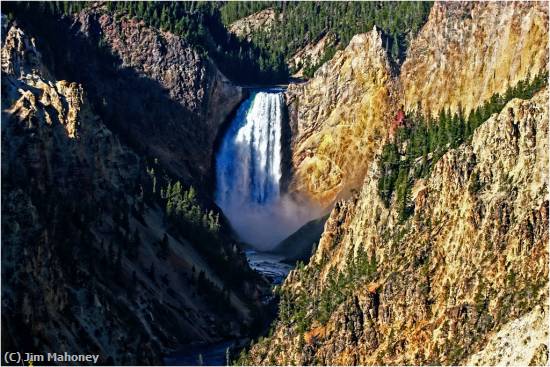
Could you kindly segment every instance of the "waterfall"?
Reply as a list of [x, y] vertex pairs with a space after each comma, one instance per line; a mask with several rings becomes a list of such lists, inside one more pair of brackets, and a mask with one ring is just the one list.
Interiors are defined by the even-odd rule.
[[[282, 91], [255, 91], [239, 108], [222, 142], [216, 158], [216, 177], [217, 181], [215, 198], [217, 203], [231, 223], [233, 227], [243, 240], [261, 247], [275, 244], [274, 242], [281, 240], [281, 235], [274, 235], [283, 222], [279, 208], [281, 203], [280, 180], [282, 175], [281, 162], [281, 143], [284, 102]], [[266, 222], [271, 220], [271, 228], [266, 228]]]
[[282, 174], [282, 134], [284, 106], [283, 93], [279, 90], [255, 91], [240, 106], [221, 144], [216, 157], [216, 188], [215, 199], [236, 232], [242, 240], [260, 249], [270, 249], [296, 230], [303, 224], [314, 217], [319, 216], [319, 211], [302, 203], [298, 204], [292, 199], [280, 193], [280, 181]]
[[256, 92], [249, 97], [239, 108], [233, 121], [223, 141], [216, 160], [217, 186], [216, 198], [217, 204], [225, 211], [230, 212], [231, 208], [242, 209], [243, 207], [268, 205], [279, 199], [279, 183], [281, 176], [281, 134], [282, 116], [284, 103], [282, 93], [268, 92]]

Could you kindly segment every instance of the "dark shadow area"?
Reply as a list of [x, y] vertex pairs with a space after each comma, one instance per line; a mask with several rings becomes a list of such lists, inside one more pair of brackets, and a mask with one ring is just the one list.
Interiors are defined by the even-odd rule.
[[[20, 26], [36, 39], [45, 64], [55, 79], [82, 84], [86, 100], [80, 111], [89, 127], [102, 122], [126, 145], [141, 156], [113, 157], [112, 151], [118, 151], [116, 142], [110, 141], [104, 145], [99, 144], [105, 130], [100, 129], [91, 137], [85, 134], [69, 140], [64, 127], [54, 116], [53, 136], [37, 136], [32, 126], [20, 132], [17, 124], [7, 124], [14, 135], [21, 134], [4, 145], [9, 154], [3, 154], [2, 165], [9, 161], [9, 179], [2, 182], [2, 196], [24, 191], [35, 214], [27, 214], [20, 208], [2, 208], [2, 215], [27, 218], [22, 227], [27, 234], [23, 243], [17, 243], [7, 236], [3, 242], [3, 265], [10, 251], [16, 254], [11, 264], [30, 265], [29, 255], [48, 262], [33, 260], [52, 271], [51, 284], [37, 284], [36, 276], [19, 275], [2, 280], [17, 291], [15, 304], [2, 305], [15, 310], [12, 323], [2, 323], [8, 336], [2, 340], [2, 347], [16, 344], [31, 353], [34, 345], [48, 346], [57, 338], [48, 336], [66, 325], [44, 326], [52, 317], [43, 304], [42, 289], [67, 295], [66, 302], [55, 306], [61, 320], [66, 320], [69, 328], [78, 323], [77, 316], [84, 312], [73, 308], [85, 297], [86, 304], [93, 308], [96, 297], [112, 308], [102, 314], [110, 324], [105, 331], [109, 336], [122, 330], [131, 339], [132, 346], [127, 349], [136, 355], [145, 349], [141, 340], [148, 339], [141, 322], [127, 302], [136, 296], [135, 290], [146, 287], [162, 290], [160, 300], [152, 299], [149, 313], [155, 320], [152, 332], [156, 337], [148, 355], [160, 355], [157, 341], [164, 346], [176, 347], [191, 341], [188, 335], [195, 335], [191, 322], [195, 311], [181, 307], [181, 297], [172, 287], [166, 274], [168, 266], [154, 268], [149, 258], [139, 260], [128, 252], [131, 242], [151, 241], [139, 236], [137, 229], [131, 235], [128, 224], [134, 215], [126, 198], [150, 192], [151, 180], [146, 174], [144, 165], [158, 156], [165, 180], [177, 178], [187, 185], [194, 185], [205, 199], [208, 194], [202, 184], [207, 176], [196, 167], [204, 161], [204, 148], [211, 148], [207, 130], [202, 124], [201, 105], [197, 111], [192, 111], [171, 98], [161, 84], [123, 65], [122, 60], [102, 45], [98, 21], [92, 17], [87, 35], [80, 32], [81, 25], [64, 18], [59, 20], [33, 12], [17, 12], [16, 4], [9, 4]], [[162, 228], [175, 238], [189, 239], [197, 251], [224, 283], [245, 301], [251, 315], [245, 324], [228, 312], [228, 303], [220, 296], [229, 292], [225, 287], [217, 291], [213, 285], [199, 275], [197, 288], [206, 305], [201, 312], [228, 316], [222, 326], [206, 338], [225, 337], [239, 328], [245, 336], [249, 330], [257, 330], [265, 323], [263, 307], [250, 294], [263, 291], [269, 286], [247, 266], [244, 256], [229, 235], [222, 231], [217, 238], [201, 237], [191, 231], [184, 233], [173, 232], [162, 223]], [[107, 180], [102, 190], [90, 188], [100, 179], [93, 166], [94, 158], [113, 165], [124, 176], [122, 184], [110, 186]], [[23, 319], [19, 299], [28, 294], [34, 297], [30, 301], [36, 309], [36, 319]], [[91, 224], [104, 218], [113, 223], [113, 230], [107, 229], [99, 235], [91, 230]], [[84, 330], [76, 331], [80, 345], [96, 345]], [[153, 212], [165, 203], [159, 200], [144, 198]], [[90, 149], [92, 159], [82, 161], [75, 150]], [[36, 231], [32, 220], [40, 221], [45, 231]], [[40, 327], [46, 332], [32, 336], [27, 330], [35, 331]], [[101, 320], [97, 315], [90, 314], [94, 321]], [[120, 317], [115, 325], [109, 318]], [[158, 246], [149, 242], [143, 248]], [[142, 274], [147, 273], [148, 280], [143, 282]], [[175, 261], [164, 259], [164, 265]], [[102, 364], [115, 364], [111, 359]], [[104, 243], [102, 235], [111, 239]], [[184, 281], [188, 275], [179, 274]], [[11, 225], [2, 221], [2, 227]], [[35, 330], [28, 325], [37, 325]]]
[[318, 244], [324, 229], [325, 223], [329, 216], [328, 214], [320, 218], [312, 220], [305, 224], [277, 245], [271, 252], [285, 256], [285, 262], [295, 265], [299, 261], [306, 263], [308, 263]]
[[382, 44], [386, 52], [387, 56], [390, 66], [390, 71], [393, 77], [398, 77], [400, 74], [401, 67], [406, 57], [407, 46], [406, 39], [407, 34], [394, 35], [394, 36], [380, 29], [381, 34]]
[[280, 183], [281, 187], [281, 192], [285, 193], [288, 192], [290, 182], [294, 174], [292, 160], [292, 150], [294, 146], [292, 138], [297, 135], [297, 126], [293, 125], [298, 121], [296, 117], [292, 118], [289, 111], [293, 106], [289, 105], [288, 97], [286, 93], [284, 94], [285, 102], [283, 111], [282, 130], [282, 145], [283, 149], [281, 158], [282, 174]]
[[[65, 17], [58, 19], [42, 14], [35, 9], [27, 11], [13, 3], [4, 6], [16, 14], [16, 19], [32, 34], [40, 40], [40, 47], [43, 51], [43, 57], [56, 79], [74, 81], [82, 85], [93, 110], [118, 137], [125, 144], [141, 155], [158, 158], [169, 171], [189, 185], [202, 186], [208, 178], [200, 168], [209, 145], [208, 129], [201, 125], [207, 107], [205, 102], [195, 111], [191, 111], [183, 104], [169, 97], [169, 92], [159, 82], [141, 74], [132, 68], [124, 66], [122, 60], [109, 49], [101, 39], [101, 29], [96, 16], [90, 16], [87, 36], [80, 31], [82, 24]], [[202, 67], [208, 68], [213, 67], [204, 59]]]
[[216, 190], [216, 158], [224, 138], [233, 121], [236, 116], [237, 112], [244, 101], [249, 98], [250, 94], [249, 89], [244, 89], [244, 93], [243, 100], [237, 105], [234, 108], [228, 115], [218, 130], [214, 142], [214, 150], [211, 159], [210, 170], [206, 182], [206, 186], [209, 192], [212, 193], [212, 198]]

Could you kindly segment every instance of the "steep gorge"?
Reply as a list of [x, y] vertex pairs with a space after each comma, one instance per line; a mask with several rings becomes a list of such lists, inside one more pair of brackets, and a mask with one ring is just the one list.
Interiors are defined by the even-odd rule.
[[[422, 179], [411, 179], [411, 216], [402, 217], [397, 199], [381, 200], [379, 184], [385, 174], [380, 159], [382, 146], [395, 138], [396, 127], [417, 111], [435, 117], [443, 108], [468, 114], [495, 95], [548, 70], [548, 11], [538, 3], [442, 3], [435, 3], [427, 23], [414, 40], [400, 71], [390, 62], [380, 29], [357, 35], [306, 83], [290, 84], [284, 95], [289, 118], [291, 160], [278, 156], [283, 111], [282, 96], [260, 96], [262, 121], [243, 121], [244, 132], [259, 132], [235, 143], [242, 150], [216, 169], [238, 167], [236, 175], [258, 185], [237, 190], [229, 184], [224, 193], [262, 201], [289, 193], [295, 198], [304, 197], [331, 212], [309, 265], [299, 265], [276, 291], [280, 298], [279, 316], [267, 337], [256, 342], [239, 361], [248, 364], [423, 364], [544, 363], [548, 362], [547, 324], [548, 296], [548, 87], [528, 98], [510, 100], [499, 113], [494, 114], [460, 144], [446, 146], [443, 155], [425, 154], [432, 168]], [[266, 280], [251, 270], [233, 232], [213, 200], [213, 154], [224, 123], [247, 94], [224, 77], [209, 57], [179, 37], [94, 3], [82, 12], [55, 20], [30, 12], [13, 22], [2, 21], [2, 116], [3, 348], [41, 352], [65, 350], [100, 353], [102, 363], [161, 363], [165, 353], [192, 342], [210, 343], [253, 335], [261, 328], [266, 297], [272, 300]], [[242, 201], [232, 207], [235, 216], [244, 216]], [[267, 226], [275, 227], [274, 218], [267, 214]], [[280, 171], [269, 164], [290, 164]], [[257, 166], [249, 163], [263, 153]]]
[[427, 22], [411, 45], [408, 56], [403, 65], [400, 77], [403, 93], [403, 103], [406, 110], [415, 110], [419, 107], [426, 114], [438, 114], [443, 108], [455, 113], [460, 107], [466, 115], [496, 93], [503, 95], [510, 86], [514, 86], [520, 81], [529, 80], [541, 72], [547, 71], [548, 55], [547, 39], [548, 35], [548, 9], [545, 3], [526, 3], [522, 2], [496, 3], [473, 2], [467, 3], [449, 3], [435, 2]]
[[[470, 355], [483, 347], [487, 337], [507, 323], [538, 307], [547, 310], [548, 252], [548, 91], [544, 90], [528, 101], [512, 100], [500, 114], [493, 116], [475, 132], [471, 142], [450, 151], [439, 160], [428, 179], [418, 181], [413, 189], [414, 215], [402, 224], [398, 218], [396, 206], [386, 208], [378, 195], [379, 166], [372, 165], [359, 194], [337, 204], [328, 221], [317, 251], [308, 266], [290, 273], [282, 288], [282, 310], [272, 336], [260, 341], [250, 350], [248, 364], [328, 364], [337, 365], [360, 364], [463, 364]], [[534, 358], [545, 361], [544, 348], [532, 349], [543, 355], [522, 354], [522, 359], [513, 363], [527, 364]], [[491, 356], [495, 362], [508, 357], [504, 354]]]
[[191, 184], [203, 187], [210, 177], [214, 142], [221, 126], [230, 114], [244, 98], [243, 90], [229, 81], [206, 55], [195, 49], [181, 37], [146, 26], [144, 22], [124, 15], [111, 13], [101, 4], [60, 19], [31, 10], [19, 9], [23, 26], [33, 32], [36, 38], [42, 40], [44, 58], [59, 78], [79, 82], [84, 86], [95, 109], [109, 127], [125, 139], [126, 143], [141, 154], [154, 156], [173, 174]]

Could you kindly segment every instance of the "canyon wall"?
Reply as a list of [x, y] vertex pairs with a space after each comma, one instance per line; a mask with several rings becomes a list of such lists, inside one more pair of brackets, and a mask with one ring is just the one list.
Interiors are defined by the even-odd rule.
[[289, 84], [287, 97], [294, 136], [292, 147], [292, 167], [294, 175], [290, 190], [299, 192], [324, 205], [332, 204], [336, 198], [347, 197], [351, 188], [358, 188], [377, 148], [395, 120], [398, 110], [413, 111], [420, 107], [423, 114], [436, 116], [443, 108], [456, 113], [460, 107], [465, 115], [488, 100], [496, 93], [504, 94], [509, 87], [545, 72], [548, 61], [548, 13], [545, 4], [512, 2], [473, 3], [455, 3], [435, 2], [427, 22], [410, 44], [406, 58], [398, 74], [392, 76], [380, 36], [374, 32], [356, 36], [344, 52], [339, 52], [305, 84]]
[[[348, 200], [337, 201], [326, 224], [319, 244], [309, 264], [293, 271], [277, 292], [281, 298], [279, 317], [266, 337], [261, 339], [237, 362], [256, 365], [314, 364], [318, 365], [483, 364], [487, 363], [546, 364], [548, 360], [548, 333], [543, 330], [548, 310], [548, 106], [547, 86], [529, 99], [513, 99], [475, 130], [472, 136], [453, 149], [449, 146], [424, 178], [414, 179], [409, 199], [414, 209], [409, 218], [400, 217], [396, 199], [385, 204], [378, 192], [384, 170], [380, 165], [381, 145], [388, 141], [388, 133], [400, 109], [411, 112], [417, 109], [434, 116], [444, 107], [456, 112], [460, 107], [466, 114], [489, 100], [494, 93], [504, 94], [511, 86], [548, 72], [548, 10], [540, 3], [435, 3], [428, 21], [412, 44], [398, 76], [391, 76], [387, 62], [371, 62], [345, 79], [344, 98], [333, 93], [339, 74], [373, 55], [365, 46], [350, 59], [343, 58], [355, 42], [322, 67], [308, 83], [289, 86], [287, 94], [293, 138], [294, 180], [289, 188], [307, 194], [312, 200], [327, 204], [351, 191]], [[358, 133], [349, 129], [360, 119], [350, 119], [345, 113], [335, 115], [342, 108], [353, 116], [367, 104], [371, 118]], [[373, 91], [380, 91], [383, 103], [353, 103], [364, 98], [371, 101]], [[361, 131], [371, 131], [378, 128], [377, 139], [368, 139]], [[366, 80], [371, 87], [364, 91], [353, 86]], [[373, 33], [354, 37], [354, 40], [372, 38]], [[385, 50], [379, 46], [380, 59], [385, 60]]]
[[[436, 163], [430, 177], [415, 182], [412, 198], [415, 204], [414, 215], [401, 223], [394, 204], [388, 209], [378, 196], [379, 167], [372, 165], [360, 192], [349, 200], [338, 203], [328, 219], [320, 244], [310, 264], [291, 273], [282, 287], [283, 311], [271, 337], [261, 340], [250, 350], [248, 364], [318, 364], [322, 365], [375, 364], [464, 364], [472, 354], [486, 348], [502, 351], [474, 357], [471, 361], [506, 361], [519, 348], [529, 345], [521, 355], [515, 354], [514, 363], [527, 364], [532, 361], [545, 362], [547, 358], [546, 338], [522, 336], [509, 337], [518, 344], [501, 348], [485, 345], [500, 330], [510, 330], [508, 323], [524, 318], [516, 324], [530, 323], [523, 328], [539, 327], [547, 309], [548, 255], [548, 92], [546, 88], [530, 100], [513, 100], [476, 130], [471, 142], [449, 151]], [[538, 307], [543, 307], [542, 316], [526, 316]], [[310, 319], [310, 323], [303, 327], [302, 318]], [[366, 268], [356, 265], [367, 259]], [[328, 314], [319, 314], [323, 307]]]
[[61, 352], [85, 354], [98, 353], [102, 364], [162, 364], [162, 355], [183, 344], [197, 341], [210, 342], [241, 334], [253, 320], [264, 282], [249, 268], [243, 253], [222, 230], [223, 245], [181, 236], [170, 227], [158, 197], [162, 168], [159, 162], [152, 166], [110, 129], [96, 109], [82, 83], [57, 79], [44, 59], [41, 39], [32, 37], [16, 23], [8, 24], [4, 18], [1, 56], [2, 80], [2, 349], [40, 353]]
[[[135, 139], [147, 145], [156, 157], [175, 167], [174, 171], [183, 176], [191, 169], [193, 178], [203, 178], [210, 174], [214, 143], [221, 126], [244, 97], [242, 89], [232, 83], [224, 76], [207, 56], [192, 47], [181, 37], [149, 27], [134, 18], [121, 17], [96, 9], [82, 11], [76, 18], [73, 25], [77, 32], [92, 40], [98, 39], [121, 63], [116, 67], [121, 70], [130, 70], [139, 78], [148, 78], [152, 88], [169, 97], [167, 101], [162, 101], [161, 96], [156, 96], [151, 100], [152, 90], [146, 90], [147, 85], [140, 85], [138, 90], [132, 89], [136, 86], [129, 80], [122, 88], [133, 87], [121, 102], [115, 96], [120, 90], [109, 93], [113, 87], [112, 80], [97, 80], [97, 73], [90, 82], [95, 85], [101, 84], [101, 96], [109, 100], [115, 114], [123, 113], [119, 108], [134, 110], [137, 125], [127, 133], [136, 135]], [[131, 119], [129, 115], [120, 118]]]
[[84, 86], [91, 102], [108, 127], [124, 138], [124, 142], [143, 155], [158, 159], [166, 168], [189, 184], [206, 189], [212, 172], [214, 144], [223, 123], [244, 97], [243, 91], [228, 80], [205, 54], [193, 47], [181, 37], [149, 27], [134, 18], [108, 12], [102, 4], [58, 20], [52, 16], [41, 16], [38, 12], [25, 14], [26, 27], [42, 40], [44, 58], [57, 78], [77, 81]]
[[416, 110], [419, 104], [423, 113], [436, 114], [443, 108], [456, 112], [461, 107], [466, 114], [480, 105], [495, 93], [503, 95], [510, 86], [514, 86], [517, 82], [530, 79], [547, 68], [548, 60], [548, 7], [543, 2], [472, 2], [466, 3], [436, 2], [432, 8], [428, 21], [411, 44], [407, 57], [402, 67], [400, 79], [403, 91], [403, 103], [407, 110]]
[[351, 189], [359, 186], [378, 146], [385, 135], [386, 129], [385, 125], [392, 117], [397, 108], [398, 99], [394, 89], [388, 58], [382, 45], [381, 32], [375, 29], [369, 33], [354, 36], [349, 45], [316, 71], [313, 79], [303, 84], [290, 84], [286, 93], [292, 137], [292, 180], [289, 190], [305, 194], [312, 200], [324, 206], [330, 204], [340, 195], [347, 195]]

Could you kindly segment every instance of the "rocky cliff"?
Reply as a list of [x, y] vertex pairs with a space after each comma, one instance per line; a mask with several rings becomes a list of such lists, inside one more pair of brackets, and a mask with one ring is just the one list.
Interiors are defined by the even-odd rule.
[[[258, 342], [251, 350], [247, 362], [253, 364], [325, 364], [329, 365], [368, 364], [456, 364], [507, 361], [522, 364], [545, 364], [548, 357], [547, 335], [538, 333], [548, 308], [548, 164], [548, 89], [529, 100], [514, 99], [476, 130], [470, 142], [448, 152], [437, 162], [428, 178], [417, 181], [413, 189], [414, 213], [408, 220], [400, 221], [394, 204], [387, 209], [377, 194], [380, 167], [372, 164], [360, 192], [349, 200], [337, 204], [328, 220], [317, 251], [309, 265], [290, 274], [280, 292], [282, 299], [280, 315], [271, 336]], [[533, 330], [533, 335], [511, 335], [511, 325]], [[504, 334], [508, 343], [499, 340]]]
[[408, 110], [416, 110], [419, 104], [424, 113], [437, 114], [442, 108], [448, 108], [454, 112], [460, 107], [467, 113], [479, 106], [495, 93], [504, 94], [509, 87], [522, 80], [526, 80], [545, 70], [548, 62], [548, 11], [545, 3], [507, 2], [474, 2], [464, 3], [436, 2], [432, 8], [428, 21], [412, 43], [406, 60], [403, 65], [400, 79], [403, 91], [403, 103]]
[[[294, 177], [289, 189], [307, 194], [314, 202], [329, 203], [354, 187], [361, 188], [347, 200], [337, 201], [325, 226], [323, 236], [309, 264], [292, 272], [278, 292], [281, 299], [279, 317], [268, 336], [259, 340], [239, 361], [250, 364], [382, 365], [465, 364], [546, 364], [548, 360], [548, 333], [543, 330], [548, 310], [548, 118], [548, 87], [529, 98], [509, 100], [502, 110], [481, 124], [464, 143], [446, 147], [441, 159], [429, 154], [426, 158], [435, 162], [424, 179], [411, 178], [411, 217], [402, 217], [395, 197], [388, 203], [380, 199], [379, 191], [385, 170], [380, 164], [381, 144], [391, 138], [388, 131], [399, 115], [416, 110], [435, 116], [442, 108], [469, 113], [498, 93], [502, 95], [512, 86], [548, 72], [548, 50], [544, 46], [548, 35], [548, 12], [541, 3], [436, 3], [424, 28], [413, 42], [398, 75], [392, 77], [380, 42], [364, 43], [358, 52], [350, 53], [356, 40], [377, 40], [376, 32], [355, 37], [348, 48], [329, 61], [305, 84], [289, 86], [287, 94], [292, 140]], [[364, 65], [340, 80], [341, 70], [349, 73], [349, 65]], [[359, 111], [367, 105], [370, 119], [361, 121]], [[375, 93], [381, 102], [369, 104]], [[346, 91], [342, 97], [334, 91]]]
[[[154, 155], [173, 166], [179, 175], [185, 175], [190, 168], [195, 178], [203, 178], [210, 173], [214, 144], [220, 128], [228, 116], [243, 99], [243, 90], [229, 81], [205, 55], [198, 52], [178, 36], [151, 28], [133, 18], [121, 17], [117, 20], [109, 13], [98, 9], [82, 11], [75, 19], [73, 28], [88, 39], [95, 40], [99, 38], [99, 43], [121, 61], [117, 68], [122, 70], [129, 69], [140, 78], [144, 77], [158, 84], [159, 93], [167, 93], [170, 101], [175, 101], [177, 105], [164, 104], [159, 96], [150, 101], [150, 90], [143, 90], [147, 85], [141, 86], [140, 90], [129, 90], [128, 100], [110, 102], [117, 113], [120, 107], [129, 108], [127, 101], [135, 111], [136, 117], [141, 125], [136, 126], [140, 131], [135, 139], [148, 145]], [[99, 80], [94, 75], [93, 84], [106, 83], [99, 88], [112, 89], [112, 82]], [[148, 116], [147, 111], [152, 107], [154, 115]], [[122, 87], [134, 86], [130, 83]], [[115, 95], [121, 90], [114, 90]], [[151, 83], [151, 89], [156, 87]], [[162, 111], [168, 109], [168, 114]]]
[[359, 186], [378, 146], [386, 134], [386, 122], [391, 119], [397, 107], [397, 101], [387, 56], [383, 46], [380, 32], [375, 29], [369, 33], [355, 36], [344, 50], [338, 51], [332, 59], [316, 71], [313, 79], [304, 84], [290, 84], [286, 93], [292, 137], [292, 180], [289, 191], [306, 194], [309, 198], [324, 205], [330, 204], [340, 195], [349, 194], [349, 190]]
[[277, 15], [276, 11], [271, 8], [267, 8], [241, 19], [239, 19], [229, 25], [228, 30], [237, 36], [251, 41], [253, 32], [261, 31], [264, 32], [269, 32], [275, 21], [282, 19], [282, 13]]
[[315, 41], [306, 45], [291, 56], [288, 61], [288, 64], [291, 70], [294, 70], [292, 77], [299, 78], [304, 77], [304, 70], [306, 66], [311, 66], [321, 64], [327, 50], [332, 47], [337, 47], [337, 41], [336, 37], [333, 33], [329, 32], [322, 35]]
[[210, 177], [213, 158], [214, 142], [223, 123], [244, 97], [242, 90], [223, 76], [211, 60], [180, 37], [149, 27], [133, 18], [108, 12], [103, 5], [97, 5], [60, 20], [52, 16], [30, 11], [24, 14], [25, 26], [43, 41], [43, 53], [54, 74], [64, 79], [77, 81], [85, 87], [90, 100], [109, 128], [121, 135], [127, 144], [142, 154], [158, 158], [165, 167], [188, 183], [203, 187]]
[[548, 10], [543, 3], [500, 2], [484, 3], [480, 2], [462, 3], [436, 2], [432, 8], [428, 20], [418, 35], [413, 39], [407, 52], [407, 57], [397, 75], [392, 78], [379, 33], [374, 32], [356, 36], [345, 51], [338, 53], [305, 84], [291, 84], [287, 92], [291, 126], [294, 130], [292, 166], [294, 174], [291, 189], [305, 194], [315, 201], [326, 205], [341, 197], [345, 197], [351, 188], [358, 188], [379, 143], [395, 120], [397, 111], [403, 106], [405, 111], [421, 110], [424, 115], [436, 115], [444, 108], [456, 113], [460, 107], [465, 116], [488, 100], [496, 93], [502, 94], [520, 81], [526, 81], [545, 71], [548, 60], [548, 48], [544, 46], [548, 36]]
[[[170, 227], [158, 196], [160, 183], [173, 176], [155, 176], [155, 172], [165, 172], [161, 163], [151, 164], [126, 144], [107, 126], [83, 84], [57, 79], [56, 74], [45, 60], [41, 40], [30, 36], [18, 25], [3, 23], [2, 61], [2, 349], [12, 351], [99, 354], [101, 364], [162, 364], [161, 355], [185, 343], [218, 340], [223, 337], [239, 336], [252, 321], [263, 282], [249, 268], [241, 251], [223, 231], [218, 234], [223, 240], [215, 241], [182, 235]], [[159, 65], [158, 76], [170, 74]]]

